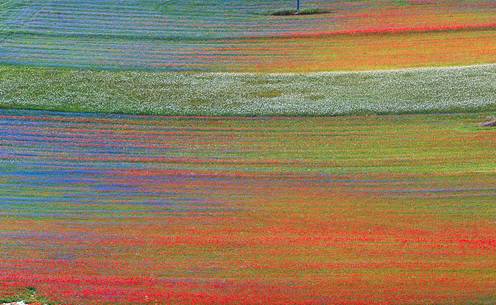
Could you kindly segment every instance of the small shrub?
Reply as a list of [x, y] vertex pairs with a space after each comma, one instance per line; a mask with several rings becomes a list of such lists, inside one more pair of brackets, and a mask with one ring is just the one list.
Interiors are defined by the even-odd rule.
[[271, 13], [272, 16], [285, 16], [300, 15], [304, 15], [323, 14], [330, 13], [330, 11], [316, 8], [309, 8], [307, 9], [301, 9], [299, 13], [294, 9], [290, 9], [282, 10]]
[[291, 10], [291, 9], [289, 10], [284, 10], [278, 11], [271, 13], [271, 15], [276, 16], [285, 16], [294, 15], [296, 14], [296, 10]]

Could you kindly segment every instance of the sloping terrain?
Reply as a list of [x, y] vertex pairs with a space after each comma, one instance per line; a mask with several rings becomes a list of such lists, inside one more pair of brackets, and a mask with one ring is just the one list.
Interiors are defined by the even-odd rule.
[[346, 1], [302, 0], [304, 8], [319, 8], [323, 14], [272, 17], [273, 12], [292, 8], [294, 1], [272, 0], [4, 0], [0, 2], [0, 303], [21, 300], [57, 304], [238, 304], [496, 304], [496, 266], [496, 171], [496, 129], [478, 125], [496, 111], [496, 1], [406, 0]]
[[419, 66], [488, 63], [496, 61], [495, 48], [496, 4], [492, 1], [445, 1], [441, 4], [428, 1], [303, 1], [304, 7], [319, 8], [328, 12], [324, 14], [297, 16], [270, 16], [271, 12], [294, 6], [292, 1], [272, 0], [241, 1], [200, 0], [170, 1], [106, 0], [102, 1], [34, 0], [8, 0], [0, 5], [0, 63], [77, 67], [128, 69], [227, 71], [294, 71], [360, 70]]
[[0, 115], [0, 203], [0, 296], [24, 287], [35, 287], [39, 294], [54, 302], [69, 304], [490, 304], [496, 303], [496, 228], [494, 224], [496, 184], [495, 130], [476, 127], [481, 115], [434, 115], [322, 118], [247, 118], [165, 117], [76, 114], [1, 110]]

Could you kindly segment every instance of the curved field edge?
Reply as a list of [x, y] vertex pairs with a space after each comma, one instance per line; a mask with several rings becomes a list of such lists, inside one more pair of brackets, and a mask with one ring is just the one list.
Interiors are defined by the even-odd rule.
[[283, 115], [322, 116], [376, 114], [433, 113], [474, 112], [488, 112], [496, 110], [496, 64], [464, 67], [394, 70], [389, 71], [312, 73], [302, 74], [211, 73], [188, 73], [121, 71], [100, 71], [8, 66], [0, 66], [0, 109], [32, 109], [58, 111], [166, 115], [262, 116]]

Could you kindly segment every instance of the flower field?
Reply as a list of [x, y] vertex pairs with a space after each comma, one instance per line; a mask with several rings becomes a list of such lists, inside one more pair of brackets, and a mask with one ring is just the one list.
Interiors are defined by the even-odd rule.
[[211, 0], [207, 1], [191, 0], [102, 1], [84, 0], [79, 1], [9, 0], [0, 4], [0, 63], [85, 68], [216, 71], [251, 71], [268, 72], [354, 70], [488, 63], [495, 62], [496, 38], [496, 4], [492, 1], [446, 1], [441, 4], [430, 1], [304, 1], [304, 7], [325, 9], [326, 14], [299, 16], [271, 16], [270, 12], [292, 7], [293, 2], [280, 0], [231, 1]]
[[278, 118], [160, 117], [70, 114], [3, 110], [0, 114], [0, 187], [1, 215], [0, 294], [7, 295], [25, 287], [36, 287], [38, 293], [57, 303], [68, 304], [416, 304], [490, 304], [495, 302], [496, 269], [495, 187], [495, 130], [476, 127], [481, 115], [413, 115], [370, 117], [315, 118]]
[[53, 110], [59, 111], [114, 113], [176, 115], [263, 116], [270, 115], [335, 115], [476, 112], [496, 110], [496, 65], [481, 66], [346, 73], [272, 74], [246, 73], [165, 73], [130, 71], [86, 71], [46, 68], [0, 67], [0, 108]]
[[301, 0], [306, 14], [292, 15], [294, 0], [5, 0], [0, 1], [0, 303], [59, 305], [194, 305], [315, 305], [496, 304], [496, 128], [496, 54], [496, 1], [470, 0]]

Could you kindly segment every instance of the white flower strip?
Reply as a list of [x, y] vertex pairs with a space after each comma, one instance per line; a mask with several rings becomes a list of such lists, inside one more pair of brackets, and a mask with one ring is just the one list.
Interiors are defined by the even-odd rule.
[[338, 115], [484, 111], [496, 110], [496, 64], [463, 67], [413, 69], [386, 71], [354, 72], [335, 72], [300, 74], [206, 73], [89, 71], [39, 68], [0, 67], [0, 107], [5, 108], [17, 108], [91, 112], [178, 115]]

